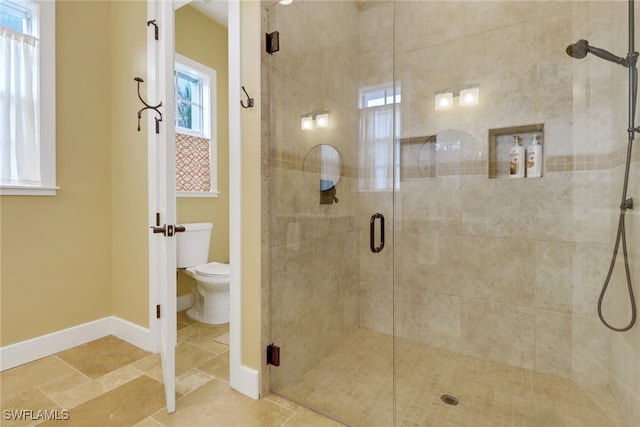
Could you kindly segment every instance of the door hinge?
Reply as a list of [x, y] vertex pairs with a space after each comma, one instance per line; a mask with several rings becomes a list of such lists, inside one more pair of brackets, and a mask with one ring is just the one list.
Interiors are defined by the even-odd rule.
[[279, 51], [279, 31], [275, 31], [271, 33], [266, 33], [266, 51], [267, 53], [272, 54], [275, 52]]
[[161, 315], [161, 309], [159, 304], [157, 305], [156, 306], [156, 318], [159, 319], [160, 319]]
[[159, 29], [155, 19], [147, 22], [147, 26], [153, 25], [155, 27], [154, 30], [154, 36], [155, 40], [159, 40]]
[[267, 348], [267, 364], [269, 364], [278, 367], [280, 364], [280, 347], [277, 346], [272, 343], [272, 344], [268, 345]]

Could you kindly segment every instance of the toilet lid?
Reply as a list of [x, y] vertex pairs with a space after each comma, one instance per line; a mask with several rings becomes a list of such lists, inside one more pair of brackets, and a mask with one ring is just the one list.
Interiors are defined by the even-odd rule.
[[196, 273], [200, 274], [204, 276], [228, 276], [230, 273], [230, 269], [229, 264], [214, 262], [209, 263], [196, 266], [195, 269]]

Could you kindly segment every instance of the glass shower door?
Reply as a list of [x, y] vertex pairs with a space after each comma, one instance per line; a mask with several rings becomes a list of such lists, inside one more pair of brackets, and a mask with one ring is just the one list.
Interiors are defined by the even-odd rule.
[[275, 4], [264, 9], [265, 33], [278, 33], [280, 49], [263, 57], [263, 69], [268, 76], [268, 166], [263, 170], [268, 186], [268, 213], [266, 243], [269, 251], [270, 341], [280, 348], [280, 365], [268, 369], [270, 390], [352, 425], [393, 425], [393, 248], [394, 130], [395, 102], [400, 99], [393, 82], [392, 20], [385, 19], [370, 25], [371, 9], [382, 8], [392, 17], [393, 2], [313, 1], [287, 5]]

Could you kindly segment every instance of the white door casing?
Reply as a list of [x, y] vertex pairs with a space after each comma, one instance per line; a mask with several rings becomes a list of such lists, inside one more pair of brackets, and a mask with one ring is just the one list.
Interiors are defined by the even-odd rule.
[[[176, 220], [175, 177], [175, 133], [174, 88], [174, 19], [173, 2], [164, 0], [147, 0], [147, 13], [148, 21], [155, 21], [158, 28], [158, 40], [155, 39], [155, 27], [148, 24], [147, 39], [147, 102], [151, 105], [163, 104], [159, 109], [163, 116], [156, 134], [156, 120], [158, 116], [152, 109], [146, 110], [148, 125], [149, 230], [150, 328], [157, 342], [157, 349], [161, 356], [167, 413], [175, 412], [175, 350], [177, 339], [176, 310], [176, 238], [173, 232]], [[164, 227], [166, 233], [156, 233], [151, 229], [155, 226]], [[160, 305], [160, 319], [156, 318], [156, 305]]]

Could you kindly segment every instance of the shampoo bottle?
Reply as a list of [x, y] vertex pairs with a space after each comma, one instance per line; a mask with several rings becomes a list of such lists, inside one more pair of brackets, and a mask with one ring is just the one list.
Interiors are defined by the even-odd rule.
[[537, 135], [534, 135], [531, 144], [527, 149], [526, 162], [526, 173], [527, 177], [542, 177], [542, 147], [537, 139]]
[[510, 177], [519, 178], [523, 178], [525, 175], [525, 152], [524, 148], [520, 142], [521, 138], [517, 134], [514, 138], [514, 143], [511, 149], [510, 154]]

